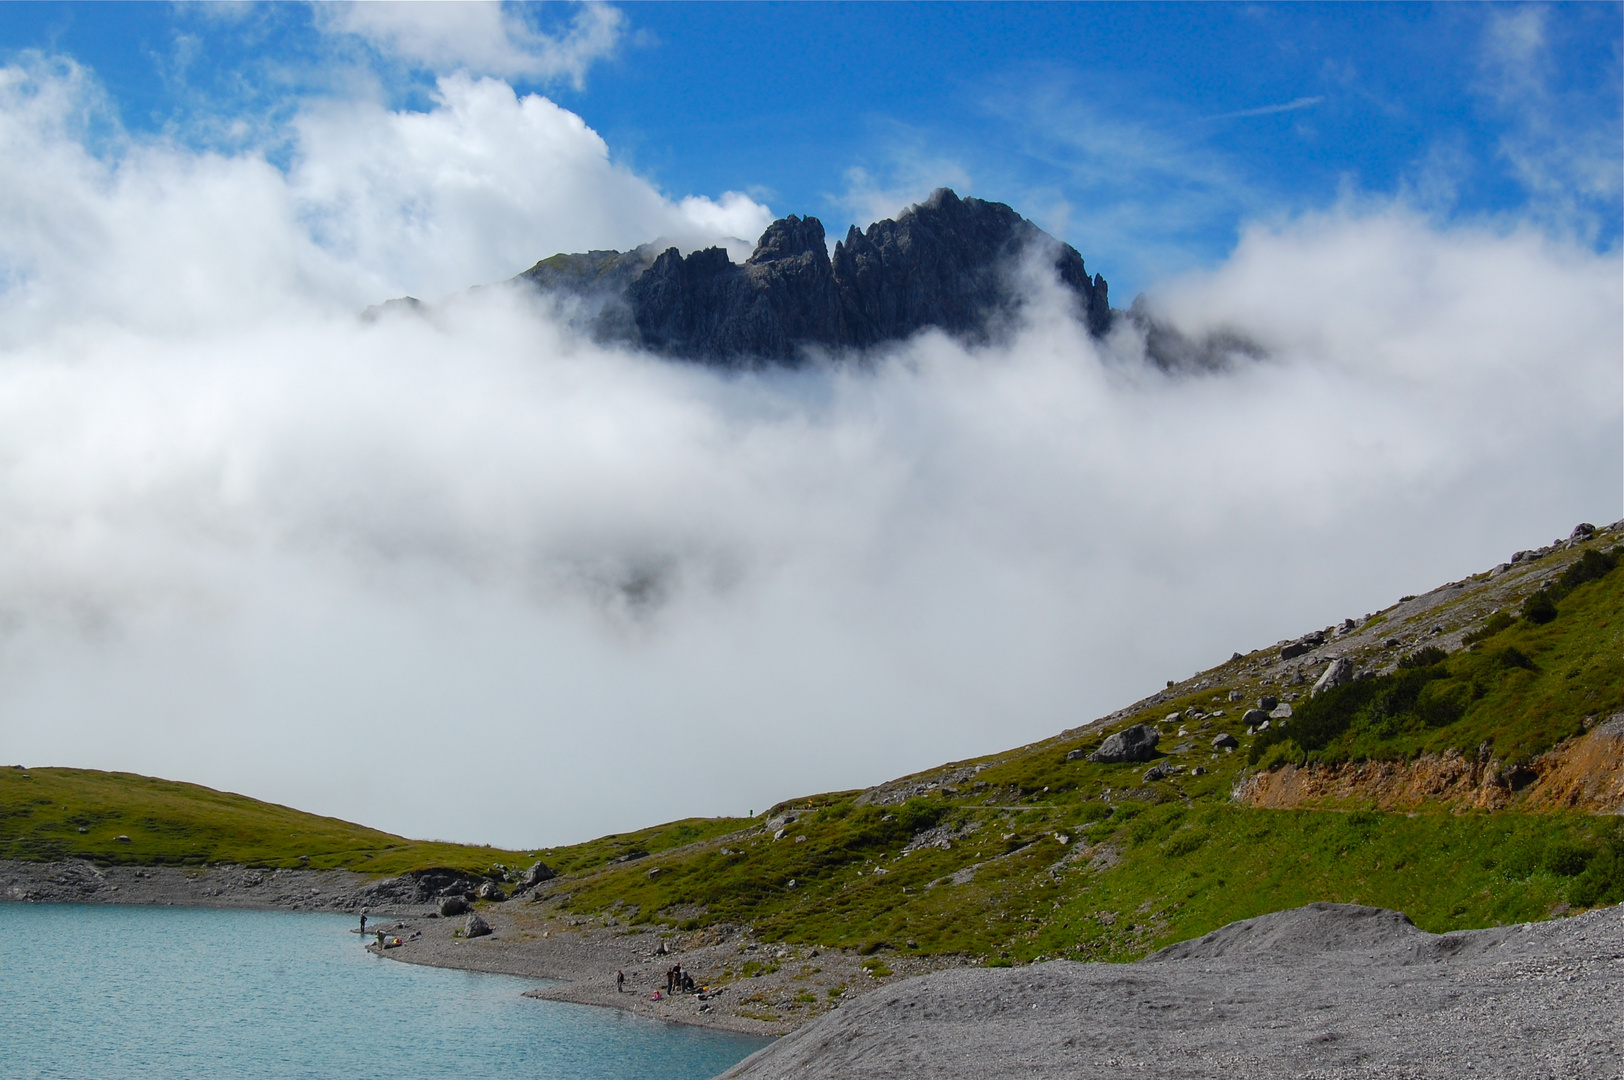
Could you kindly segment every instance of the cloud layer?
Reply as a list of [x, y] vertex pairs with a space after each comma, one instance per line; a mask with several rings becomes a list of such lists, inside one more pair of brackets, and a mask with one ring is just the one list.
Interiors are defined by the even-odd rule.
[[[847, 787], [1055, 733], [1245, 648], [1368, 610], [1620, 510], [1620, 272], [1618, 260], [1534, 231], [1441, 230], [1398, 206], [1353, 207], [1248, 233], [1227, 263], [1157, 290], [1155, 303], [1189, 332], [1236, 326], [1268, 346], [1271, 358], [1214, 376], [1169, 378], [1139, 363], [1131, 338], [1096, 345], [1039, 286], [1026, 325], [1010, 346], [975, 350], [929, 334], [862, 365], [728, 375], [592, 346], [558, 326], [545, 303], [504, 288], [459, 292], [561, 250], [627, 246], [660, 235], [756, 235], [769, 215], [744, 196], [673, 201], [610, 161], [601, 141], [572, 114], [489, 80], [448, 77], [427, 114], [339, 104], [303, 114], [291, 167], [93, 135], [94, 88], [72, 65], [45, 65], [0, 77], [0, 743], [16, 761], [132, 769], [222, 786], [409, 833], [515, 844], [554, 843], [686, 814], [741, 813], [798, 792]], [[402, 293], [451, 297], [426, 317], [355, 318], [363, 304]]]

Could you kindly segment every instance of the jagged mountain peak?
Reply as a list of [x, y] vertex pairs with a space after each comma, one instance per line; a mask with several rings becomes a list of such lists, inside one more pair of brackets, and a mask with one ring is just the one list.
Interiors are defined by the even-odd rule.
[[859, 350], [902, 340], [924, 329], [937, 328], [968, 340], [986, 341], [1009, 323], [1024, 301], [1013, 274], [1015, 261], [1033, 244], [1042, 245], [1062, 286], [1075, 296], [1078, 316], [1096, 336], [1105, 334], [1112, 322], [1105, 279], [1087, 275], [1081, 255], [1005, 205], [938, 189], [925, 201], [861, 231], [853, 226], [830, 254], [821, 220], [791, 215], [771, 223], [744, 264], [733, 263], [722, 247], [705, 248], [685, 256], [674, 246], [654, 254], [649, 245], [624, 253], [598, 251], [547, 258], [519, 277], [545, 291], [569, 294], [583, 303], [591, 331], [598, 339], [632, 344], [666, 355], [723, 365], [799, 362], [810, 348], [838, 351]]

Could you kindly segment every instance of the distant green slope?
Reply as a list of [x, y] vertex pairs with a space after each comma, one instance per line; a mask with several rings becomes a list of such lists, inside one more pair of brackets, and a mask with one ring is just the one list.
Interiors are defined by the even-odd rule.
[[[151, 865], [190, 865], [232, 863], [268, 867], [344, 868], [381, 877], [429, 867], [449, 867], [480, 875], [498, 864], [517, 870], [535, 859], [532, 853], [472, 845], [412, 840], [348, 822], [197, 785], [123, 773], [61, 768], [0, 768], [0, 858], [43, 860], [77, 857], [108, 864]], [[736, 829], [742, 822], [696, 820], [672, 823], [625, 836], [605, 838], [549, 856], [549, 864], [566, 871], [601, 864], [628, 850], [657, 851]]]

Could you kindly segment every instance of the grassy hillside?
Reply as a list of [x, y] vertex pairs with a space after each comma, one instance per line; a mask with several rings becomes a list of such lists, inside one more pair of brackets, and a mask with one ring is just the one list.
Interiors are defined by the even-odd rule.
[[[1514, 792], [1501, 812], [1467, 811], [1443, 801], [1389, 814], [1356, 802], [1298, 810], [1257, 810], [1234, 796], [1250, 772], [1293, 764], [1407, 760], [1457, 750], [1510, 776], [1624, 706], [1624, 569], [1616, 568], [1618, 534], [1607, 534], [1399, 602], [1312, 645], [1286, 642], [1231, 659], [1093, 725], [1015, 750], [943, 766], [869, 790], [791, 799], [757, 819], [689, 820], [567, 847], [524, 852], [419, 842], [186, 784], [78, 770], [0, 770], [0, 857], [39, 858], [76, 854], [104, 861], [336, 866], [382, 874], [438, 864], [477, 872], [541, 857], [561, 872], [541, 903], [572, 916], [693, 931], [717, 924], [751, 924], [765, 939], [861, 948], [883, 974], [885, 949], [973, 955], [996, 965], [1053, 956], [1124, 960], [1241, 918], [1322, 899], [1399, 908], [1433, 932], [1538, 918], [1624, 898], [1624, 817], [1573, 812], [1527, 813]], [[1134, 722], [1157, 727], [1163, 776], [1146, 776], [1148, 764], [1096, 764], [1080, 756]], [[1352, 659], [1364, 677], [1311, 697], [1310, 684], [1334, 654]], [[1264, 694], [1290, 703], [1294, 715], [1254, 731], [1244, 715]], [[1213, 744], [1226, 733], [1238, 744], [1230, 751]]]
[[1582, 734], [1586, 717], [1610, 715], [1624, 706], [1624, 574], [1616, 573], [1617, 554], [1587, 548], [1550, 585], [1531, 592], [1522, 607], [1535, 609], [1533, 617], [1501, 611], [1484, 620], [1463, 639], [1470, 646], [1451, 655], [1435, 645], [1408, 654], [1388, 675], [1349, 684], [1313, 699], [1288, 726], [1263, 732], [1251, 745], [1250, 760], [1265, 767], [1284, 762], [1335, 762], [1365, 759], [1399, 760], [1452, 749], [1475, 754], [1480, 746], [1506, 761], [1526, 761], [1565, 738]]
[[[483, 874], [496, 864], [519, 869], [535, 859], [534, 853], [405, 838], [355, 824], [196, 785], [122, 773], [60, 768], [0, 768], [0, 858], [27, 859], [87, 858], [103, 864], [190, 865], [233, 863], [265, 867], [343, 868], [383, 876], [426, 867], [447, 867]], [[604, 838], [548, 856], [549, 863], [567, 871], [600, 865], [629, 851], [657, 852], [737, 829], [744, 822], [693, 820], [672, 823], [626, 835]]]
[[[1234, 800], [1237, 785], [1249, 771], [1295, 761], [1410, 760], [1423, 753], [1486, 753], [1512, 771], [1624, 706], [1624, 574], [1605, 553], [1619, 537], [1603, 537], [1402, 601], [1364, 621], [1369, 630], [1338, 649], [1370, 676], [1311, 698], [1307, 683], [1327, 659], [1282, 663], [1280, 646], [1237, 656], [1091, 728], [986, 758], [957, 762], [869, 791], [817, 796], [779, 804], [759, 826], [628, 865], [615, 864], [559, 881], [551, 902], [572, 913], [693, 930], [715, 923], [751, 923], [767, 938], [832, 946], [970, 954], [1000, 964], [1053, 956], [1125, 960], [1238, 919], [1322, 899], [1396, 907], [1433, 932], [1535, 919], [1574, 908], [1624, 900], [1624, 818], [1569, 812], [1475, 812], [1440, 803], [1415, 812], [1383, 813], [1359, 806], [1287, 811], [1254, 809]], [[1163, 734], [1158, 761], [1176, 767], [1171, 777], [1146, 781], [1147, 764], [1098, 764], [1066, 757], [1135, 722], [1156, 725]], [[1252, 735], [1242, 716], [1264, 693], [1297, 699], [1295, 716]], [[1227, 732], [1240, 744], [1233, 753], [1213, 749], [1212, 739]]]

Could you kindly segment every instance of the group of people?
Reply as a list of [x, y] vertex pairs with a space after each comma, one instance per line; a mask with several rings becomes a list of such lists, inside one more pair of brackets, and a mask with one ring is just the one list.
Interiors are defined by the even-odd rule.
[[[682, 971], [680, 963], [667, 969], [664, 996], [668, 997], [680, 992], [691, 993], [699, 989], [692, 975]], [[616, 980], [617, 993], [623, 992], [625, 977], [623, 971], [617, 971]], [[653, 1000], [660, 1000], [663, 994], [657, 989], [653, 995]]]
[[667, 992], [668, 996], [677, 992], [692, 992], [697, 988], [692, 975], [683, 972], [679, 962], [666, 971]]

